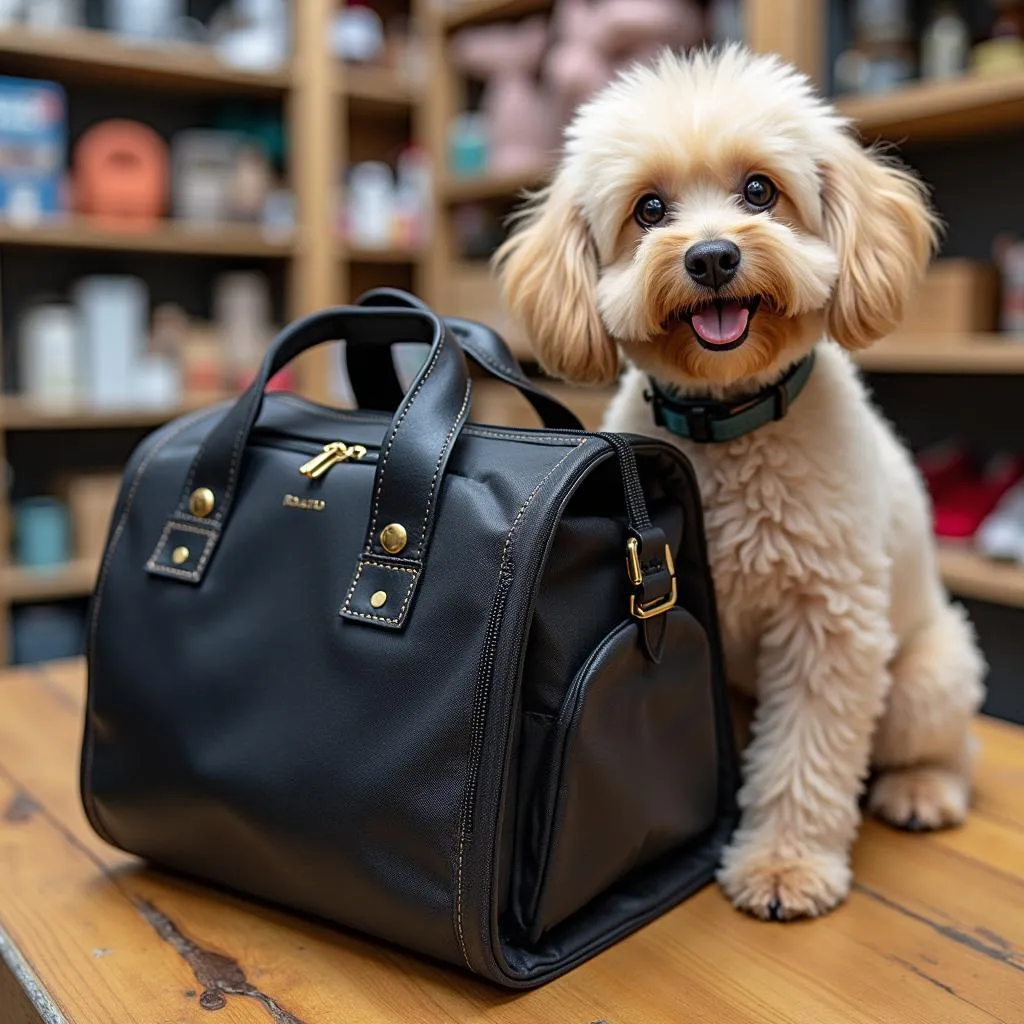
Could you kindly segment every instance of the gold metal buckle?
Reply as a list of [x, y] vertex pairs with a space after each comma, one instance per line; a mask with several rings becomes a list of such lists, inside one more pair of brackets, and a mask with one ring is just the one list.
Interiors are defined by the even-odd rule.
[[[665, 545], [665, 562], [671, 578], [671, 593], [662, 601], [643, 605], [638, 603], [635, 595], [630, 595], [630, 614], [640, 620], [645, 620], [665, 613], [675, 606], [677, 598], [677, 585], [674, 562], [669, 545]], [[643, 576], [639, 556], [639, 545], [636, 537], [629, 537], [627, 541], [627, 572], [631, 583], [636, 587], [642, 586]]]

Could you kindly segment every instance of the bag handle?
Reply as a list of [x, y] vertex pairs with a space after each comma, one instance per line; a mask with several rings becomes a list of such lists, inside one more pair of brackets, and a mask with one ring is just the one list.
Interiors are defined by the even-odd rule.
[[[195, 584], [200, 583], [231, 513], [237, 490], [243, 453], [263, 403], [265, 386], [274, 375], [300, 353], [323, 342], [343, 339], [364, 349], [375, 347], [386, 352], [392, 344], [403, 340], [430, 344], [430, 354], [395, 413], [385, 438], [377, 467], [366, 541], [340, 614], [345, 617], [395, 629], [404, 626], [427, 552], [439, 487], [451, 449], [469, 413], [471, 386], [463, 353], [450, 339], [442, 322], [431, 312], [417, 308], [338, 307], [309, 315], [286, 328], [267, 351], [255, 380], [211, 431], [193, 461], [179, 504], [169, 519], [147, 567], [149, 572]], [[386, 605], [375, 605], [369, 599], [380, 591], [388, 595]], [[194, 552], [197, 534], [204, 539], [200, 549]], [[175, 551], [188, 551], [187, 557], [175, 560]]]
[[[450, 335], [454, 337], [466, 355], [492, 376], [519, 390], [535, 409], [546, 427], [556, 429], [584, 430], [583, 425], [570, 409], [535, 385], [524, 373], [504, 341], [496, 332], [482, 324], [462, 318], [448, 317], [443, 319]], [[378, 347], [354, 345], [350, 343], [345, 348], [346, 369], [359, 408], [394, 408], [404, 394], [389, 352]], [[355, 301], [358, 306], [409, 307], [429, 311], [429, 307], [416, 296], [398, 289], [382, 287], [367, 291]]]

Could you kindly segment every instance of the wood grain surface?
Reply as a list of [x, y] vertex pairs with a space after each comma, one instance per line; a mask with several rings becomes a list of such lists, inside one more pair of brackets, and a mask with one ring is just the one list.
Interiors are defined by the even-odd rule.
[[983, 744], [975, 810], [966, 828], [927, 836], [902, 835], [869, 821], [854, 852], [856, 887], [845, 907], [817, 922], [766, 925], [736, 914], [713, 886], [572, 974], [533, 993], [513, 994], [377, 943], [162, 874], [105, 845], [88, 828], [77, 798], [77, 766], [84, 684], [83, 666], [72, 662], [0, 674], [0, 1023], [97, 1024], [234, 1024], [239, 1021], [272, 1024], [722, 1024], [967, 1024], [1024, 1022], [1024, 730], [987, 720], [976, 727]]

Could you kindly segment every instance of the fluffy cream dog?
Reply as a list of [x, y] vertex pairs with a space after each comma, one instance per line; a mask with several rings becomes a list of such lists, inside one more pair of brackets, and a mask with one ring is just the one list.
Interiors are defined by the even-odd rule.
[[[936, 229], [919, 184], [907, 171], [860, 147], [835, 109], [815, 95], [807, 79], [777, 59], [730, 46], [725, 51], [663, 56], [653, 67], [633, 69], [579, 110], [566, 135], [565, 151], [553, 183], [533, 197], [497, 258], [509, 306], [523, 321], [545, 368], [577, 382], [609, 382], [618, 377], [621, 353], [631, 363], [606, 419], [608, 429], [654, 434], [681, 445], [700, 479], [730, 684], [757, 701], [744, 762], [741, 820], [718, 877], [734, 904], [767, 919], [820, 915], [844, 900], [852, 881], [848, 854], [859, 824], [859, 798], [872, 767], [869, 809], [894, 825], [918, 829], [961, 823], [969, 803], [969, 722], [982, 700], [983, 662], [962, 609], [950, 604], [937, 576], [927, 501], [912, 462], [870, 403], [846, 351], [864, 347], [893, 329], [932, 252]], [[782, 418], [729, 442], [697, 444], [656, 427], [646, 394], [653, 380], [674, 394], [737, 402], [777, 381], [813, 349], [817, 357], [806, 386]]]

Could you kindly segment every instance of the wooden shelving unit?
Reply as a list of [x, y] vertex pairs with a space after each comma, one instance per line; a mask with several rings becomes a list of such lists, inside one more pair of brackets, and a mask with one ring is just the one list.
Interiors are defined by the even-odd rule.
[[409, 110], [416, 101], [416, 88], [412, 82], [399, 78], [392, 72], [381, 68], [352, 66], [337, 70], [335, 88], [338, 94], [357, 109], [371, 111]]
[[[375, 251], [346, 247], [333, 237], [334, 201], [342, 171], [353, 152], [348, 136], [353, 127], [372, 132], [379, 128], [382, 153], [389, 152], [402, 126], [412, 123], [414, 134], [422, 139], [427, 88], [383, 69], [337, 65], [325, 44], [327, 27], [338, 6], [337, 0], [298, 0], [293, 5], [293, 54], [288, 66], [269, 74], [250, 73], [224, 64], [210, 47], [182, 44], [163, 46], [126, 44], [109, 33], [83, 29], [42, 32], [20, 27], [0, 28], [0, 62], [4, 74], [55, 80], [71, 93], [88, 89], [101, 104], [105, 95], [122, 91], [169, 96], [280, 101], [288, 136], [288, 178], [298, 206], [295, 232], [287, 237], [265, 234], [257, 225], [241, 224], [196, 227], [168, 220], [142, 233], [113, 232], [74, 216], [26, 227], [0, 221], [0, 258], [16, 260], [23, 249], [165, 255], [173, 258], [268, 259], [287, 263], [285, 313], [289, 319], [349, 299], [351, 267], [359, 267], [358, 288], [379, 275], [383, 284], [420, 272], [424, 253], [395, 247]], [[39, 432], [57, 436], [65, 432], [150, 429], [195, 408], [98, 410], [85, 407], [57, 410], [32, 405], [16, 397], [0, 396], [0, 467], [12, 435]], [[11, 526], [6, 500], [0, 498], [0, 666], [7, 661], [8, 628], [11, 605], [81, 597], [90, 593], [96, 574], [96, 563], [78, 560], [51, 571], [31, 571], [7, 564]], [[299, 359], [300, 389], [314, 399], [329, 400], [328, 350], [323, 346]], [[428, 33], [439, 20], [429, 0], [408, 0], [413, 18]]]
[[0, 589], [11, 604], [34, 603], [90, 596], [100, 567], [95, 560], [79, 559], [54, 568], [42, 568], [0, 567]]
[[221, 396], [211, 395], [203, 401], [165, 409], [145, 408], [132, 408], [105, 410], [85, 407], [75, 408], [53, 408], [41, 407], [17, 397], [7, 396], [0, 397], [0, 429], [10, 432], [87, 430], [110, 429], [141, 429], [155, 427], [193, 410], [232, 397], [225, 394]]
[[951, 592], [962, 597], [1004, 605], [1024, 608], [1024, 567], [1012, 564], [997, 563], [982, 556], [968, 548], [942, 547], [939, 552], [939, 564], [944, 582]]
[[194, 225], [167, 220], [150, 229], [140, 231], [104, 230], [80, 218], [70, 218], [21, 227], [0, 221], [0, 246], [19, 246], [138, 253], [157, 253], [198, 256], [251, 258], [290, 258], [295, 252], [291, 237], [282, 239], [267, 235], [258, 226], [240, 223]]
[[971, 75], [947, 81], [913, 83], [885, 95], [841, 98], [838, 105], [841, 112], [855, 121], [862, 134], [868, 138], [879, 137], [896, 141], [931, 138], [953, 138], [1019, 127], [1024, 117], [1024, 70], [995, 75]]
[[396, 247], [374, 248], [348, 245], [344, 251], [344, 256], [350, 263], [381, 264], [414, 264], [419, 262], [423, 255], [422, 250]]
[[526, 191], [537, 187], [543, 183], [551, 170], [551, 166], [542, 164], [533, 169], [515, 174], [482, 176], [477, 178], [450, 176], [444, 180], [443, 193], [446, 202], [453, 204], [497, 200], [509, 200]]
[[553, 0], [450, 0], [443, 14], [444, 27], [449, 30], [454, 30], [465, 26], [507, 19], [513, 19], [550, 10]]
[[894, 336], [858, 354], [855, 360], [867, 372], [929, 374], [1024, 374], [1024, 339], [1015, 341], [1005, 336], [989, 334], [978, 334], [949, 337], [933, 336], [926, 338]]
[[271, 73], [255, 73], [234, 68], [222, 62], [209, 47], [178, 42], [170, 46], [127, 45], [108, 32], [85, 29], [65, 29], [49, 32], [18, 26], [0, 28], [0, 56], [3, 60], [4, 73], [53, 78], [71, 85], [124, 86], [164, 91], [216, 92], [234, 94], [282, 96], [292, 87], [292, 77], [289, 69]]

